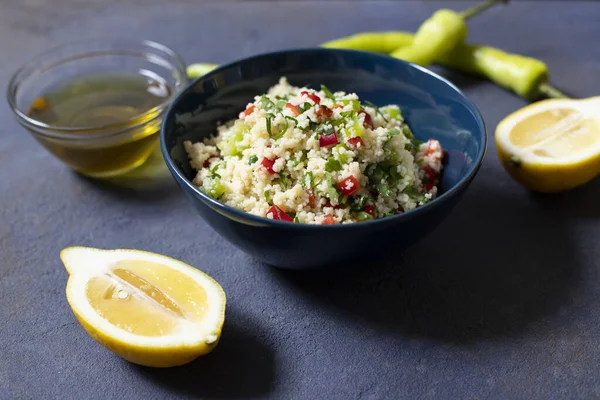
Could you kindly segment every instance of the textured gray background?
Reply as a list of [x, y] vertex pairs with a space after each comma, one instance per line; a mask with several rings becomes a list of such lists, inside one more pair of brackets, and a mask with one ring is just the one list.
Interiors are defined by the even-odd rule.
[[[261, 266], [220, 239], [194, 212], [169, 178], [158, 182], [152, 190], [101, 184], [80, 178], [52, 158], [15, 122], [6, 104], [0, 108], [0, 272], [0, 398], [73, 399], [141, 398], [414, 399], [439, 398], [600, 399], [600, 226], [600, 181], [559, 196], [534, 196], [515, 184], [499, 166], [493, 140], [481, 171], [456, 211], [430, 236], [391, 265], [374, 265], [360, 273], [332, 278], [286, 273]], [[16, 67], [44, 48], [75, 38], [105, 34], [152, 39], [173, 47], [189, 62], [201, 61], [221, 63], [263, 51], [316, 44], [331, 38], [366, 30], [413, 29], [441, 5], [462, 9], [473, 2], [429, 1], [350, 1], [228, 2], [164, 1], [0, 0], [0, 81], [3, 87]], [[67, 275], [57, 255], [63, 247], [76, 244], [108, 248], [138, 248], [170, 255], [203, 269], [219, 281], [228, 294], [227, 318], [221, 344], [212, 354], [186, 367], [170, 370], [155, 370], [134, 366], [112, 355], [91, 339], [76, 322], [63, 295]], [[472, 40], [545, 59], [551, 69], [553, 82], [578, 98], [600, 94], [600, 3], [589, 1], [517, 1], [507, 8], [495, 9], [470, 22]], [[525, 105], [525, 101], [489, 83], [447, 73], [482, 110], [491, 136], [501, 117]]]

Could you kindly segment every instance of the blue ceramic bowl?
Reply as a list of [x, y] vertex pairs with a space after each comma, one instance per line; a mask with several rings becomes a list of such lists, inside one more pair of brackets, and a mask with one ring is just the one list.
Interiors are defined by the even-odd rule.
[[[395, 255], [427, 234], [449, 214], [476, 174], [484, 157], [486, 146], [485, 126], [479, 111], [468, 98], [449, 82], [426, 69], [383, 55], [358, 51], [323, 49], [304, 49], [284, 51], [255, 56], [223, 66], [196, 80], [175, 99], [165, 117], [161, 133], [161, 148], [170, 172], [203, 219], [218, 233], [244, 252], [270, 265], [293, 269], [311, 269], [331, 266], [370, 265], [386, 257]], [[397, 104], [417, 137], [422, 140], [438, 139], [448, 154], [440, 185], [441, 195], [426, 205], [400, 215], [366, 222], [341, 225], [307, 225], [282, 222], [252, 215], [225, 205], [205, 194], [191, 183], [196, 172], [190, 167], [183, 145], [184, 140], [199, 141], [215, 133], [218, 122], [235, 118], [255, 96], [264, 92], [285, 75], [292, 85], [319, 88], [322, 83], [333, 91], [357, 92], [361, 100], [368, 100], [378, 105]]]

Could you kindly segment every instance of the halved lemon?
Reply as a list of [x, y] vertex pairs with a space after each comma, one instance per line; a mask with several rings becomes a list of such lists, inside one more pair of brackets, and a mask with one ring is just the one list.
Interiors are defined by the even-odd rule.
[[495, 139], [500, 160], [510, 175], [526, 187], [534, 191], [548, 193], [565, 191], [585, 184], [600, 174], [600, 96], [582, 100], [558, 99], [546, 100], [534, 103], [509, 115], [496, 128]]
[[218, 283], [206, 274], [182, 262], [162, 255], [136, 250], [104, 250], [82, 247], [70, 247], [63, 250], [60, 256], [70, 275], [66, 289], [67, 299], [76, 317], [93, 338], [116, 354], [133, 363], [154, 367], [171, 367], [185, 364], [213, 350], [219, 341], [224, 320], [226, 299], [224, 291]]

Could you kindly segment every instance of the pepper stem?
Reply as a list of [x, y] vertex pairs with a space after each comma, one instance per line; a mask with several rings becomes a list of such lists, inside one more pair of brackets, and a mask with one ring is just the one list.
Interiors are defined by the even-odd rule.
[[571, 98], [546, 82], [539, 84], [538, 91], [540, 91], [538, 92], [548, 98]]
[[461, 12], [460, 15], [464, 20], [466, 20], [474, 16], [475, 16], [491, 7], [501, 3], [505, 4], [509, 0], [487, 0], [475, 6]]

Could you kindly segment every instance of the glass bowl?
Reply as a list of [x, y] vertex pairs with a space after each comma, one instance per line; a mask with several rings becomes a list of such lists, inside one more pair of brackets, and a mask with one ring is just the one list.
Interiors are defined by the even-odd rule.
[[[123, 39], [92, 39], [69, 43], [52, 49], [36, 57], [16, 71], [9, 83], [7, 95], [9, 104], [19, 123], [27, 129], [40, 144], [61, 161], [81, 174], [94, 177], [107, 177], [119, 175], [131, 170], [144, 163], [156, 147], [163, 115], [174, 96], [187, 85], [186, 66], [180, 56], [166, 46], [150, 41], [134, 41]], [[114, 74], [141, 75], [159, 80], [172, 90], [165, 96], [163, 102], [128, 119], [77, 126], [72, 124], [67, 126], [50, 125], [36, 118], [29, 110], [45, 100], [39, 96], [56, 87], [86, 76], [98, 76]]]

